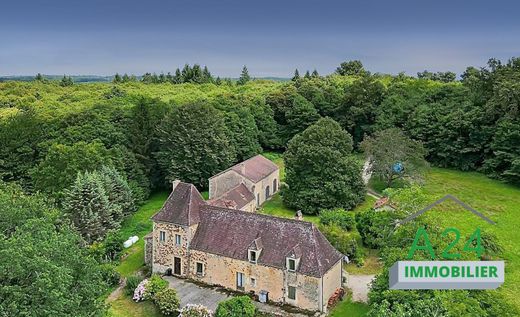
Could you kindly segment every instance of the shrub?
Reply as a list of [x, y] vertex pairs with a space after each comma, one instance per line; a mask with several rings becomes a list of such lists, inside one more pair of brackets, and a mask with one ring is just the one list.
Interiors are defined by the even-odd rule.
[[175, 290], [170, 288], [166, 288], [156, 293], [153, 298], [154, 302], [162, 314], [168, 316], [177, 316], [180, 303], [180, 301]]
[[139, 284], [140, 283], [143, 281], [143, 278], [137, 275], [133, 275], [128, 277], [126, 282], [125, 291], [127, 295], [132, 295]]
[[370, 248], [381, 248], [386, 244], [394, 228], [396, 217], [393, 213], [389, 212], [370, 210], [356, 214], [356, 226], [361, 236], [363, 243]]
[[319, 219], [321, 224], [326, 225], [330, 225], [335, 224], [346, 230], [350, 231], [351, 229], [355, 227], [355, 214], [351, 212], [348, 212], [343, 209], [335, 209], [331, 210], [322, 210], [319, 215]]
[[100, 270], [103, 277], [103, 279], [108, 285], [113, 286], [118, 285], [120, 280], [120, 276], [119, 272], [117, 272], [114, 265], [112, 264], [107, 263], [105, 264], [100, 265]]
[[149, 282], [148, 279], [144, 279], [146, 280], [141, 281], [135, 289], [134, 291], [133, 298], [134, 301], [138, 302], [146, 299], [146, 295], [147, 287]]
[[320, 231], [324, 234], [327, 239], [337, 250], [346, 255], [352, 260], [361, 259], [363, 257], [359, 247], [358, 248], [358, 243], [361, 239], [357, 232], [349, 232], [344, 230], [340, 227], [335, 224], [334, 225], [320, 226]]
[[215, 313], [215, 317], [254, 317], [256, 312], [256, 308], [254, 304], [251, 299], [247, 296], [239, 296], [223, 301], [219, 303]]
[[163, 279], [158, 275], [157, 274], [153, 274], [148, 280], [148, 284], [146, 285], [145, 298], [146, 299], [153, 299], [155, 295], [164, 290], [168, 288], [168, 282]]
[[180, 312], [179, 317], [212, 317], [213, 315], [212, 311], [210, 310], [206, 307], [202, 305], [200, 305], [188, 304], [180, 310]]

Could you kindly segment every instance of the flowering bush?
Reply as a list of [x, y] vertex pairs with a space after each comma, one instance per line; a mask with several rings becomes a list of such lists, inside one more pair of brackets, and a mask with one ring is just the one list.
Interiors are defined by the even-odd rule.
[[180, 301], [175, 290], [170, 288], [166, 288], [156, 293], [153, 298], [154, 302], [159, 309], [162, 314], [166, 316], [177, 316], [180, 303]]
[[202, 305], [187, 304], [187, 305], [180, 310], [180, 312], [179, 317], [212, 317], [213, 315], [212, 311], [210, 310], [206, 307]]
[[168, 288], [168, 282], [160, 277], [159, 275], [155, 274], [153, 274], [149, 279], [146, 288], [145, 292], [144, 297], [145, 300], [149, 300], [154, 298], [156, 294]]
[[144, 279], [146, 280], [141, 281], [138, 285], [134, 291], [133, 300], [137, 302], [141, 301], [145, 299], [146, 289], [148, 282], [149, 282], [148, 279]]

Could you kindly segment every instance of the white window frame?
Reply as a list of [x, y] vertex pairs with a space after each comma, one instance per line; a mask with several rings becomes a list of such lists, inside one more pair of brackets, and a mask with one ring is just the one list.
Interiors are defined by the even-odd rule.
[[[287, 297], [290, 301], [291, 300], [295, 301], [297, 297], [297, 288], [295, 286], [291, 286], [289, 285], [287, 289]], [[294, 289], [294, 298], [291, 298], [290, 295], [290, 290], [291, 288]]]
[[175, 237], [175, 242], [176, 246], [181, 246], [182, 244], [182, 236], [180, 234], [176, 234]]
[[159, 233], [159, 242], [161, 242], [161, 243], [166, 241], [166, 232], [162, 230], [160, 230]]
[[[258, 260], [258, 254], [259, 252], [255, 250], [249, 250], [248, 254], [249, 262], [252, 263], [256, 264]], [[252, 256], [251, 256], [254, 252], [254, 257], [255, 259], [253, 260]]]
[[[237, 289], [241, 290], [245, 290], [245, 274], [241, 272], [236, 272], [236, 283]], [[240, 275], [240, 279], [239, 277]]]
[[257, 281], [256, 277], [250, 277], [250, 283], [251, 287], [256, 287], [257, 283]]
[[[205, 266], [203, 262], [196, 262], [196, 275], [199, 276], [204, 276], [205, 270]], [[199, 264], [200, 264], [202, 268], [202, 272], [199, 272], [198, 270]]]
[[[287, 258], [287, 270], [290, 272], [296, 272], [297, 268], [297, 263], [296, 259], [292, 258]], [[294, 264], [294, 269], [291, 269], [291, 264], [290, 266], [291, 260]]]

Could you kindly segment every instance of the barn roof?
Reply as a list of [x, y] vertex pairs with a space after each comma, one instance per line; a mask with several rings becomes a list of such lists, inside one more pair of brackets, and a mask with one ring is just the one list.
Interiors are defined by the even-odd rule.
[[277, 165], [270, 160], [261, 155], [256, 155], [221, 172], [211, 177], [212, 178], [232, 170], [255, 183], [256, 183], [269, 175], [279, 169]]
[[250, 192], [248, 188], [242, 183], [241, 184], [223, 194], [223, 195], [217, 198], [208, 201], [208, 204], [215, 206], [227, 208], [240, 209], [255, 199], [254, 194]]

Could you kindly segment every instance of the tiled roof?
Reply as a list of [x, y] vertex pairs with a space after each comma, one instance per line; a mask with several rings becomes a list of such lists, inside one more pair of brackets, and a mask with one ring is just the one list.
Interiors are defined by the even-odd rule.
[[258, 264], [285, 269], [286, 258], [290, 253], [300, 256], [299, 266], [297, 272], [310, 276], [321, 277], [342, 258], [342, 254], [332, 247], [320, 231], [310, 222], [300, 221], [235, 210], [231, 210], [207, 205], [201, 207], [200, 212], [201, 220], [191, 243], [192, 249], [241, 260], [248, 261], [248, 249], [254, 240], [261, 238], [262, 251], [258, 259]]
[[250, 192], [246, 186], [242, 182], [241, 184], [230, 190], [219, 197], [208, 201], [208, 204], [219, 207], [236, 209], [240, 209], [255, 199], [254, 194]]
[[220, 173], [213, 176], [212, 178], [222, 174], [230, 170], [234, 171], [255, 183], [256, 183], [269, 175], [278, 169], [277, 165], [268, 159], [261, 155], [257, 155], [255, 156], [235, 165]]
[[179, 225], [188, 226], [198, 223], [200, 219], [199, 212], [200, 214], [200, 206], [205, 204], [204, 200], [199, 192], [194, 185], [186, 183], [180, 182], [172, 192], [159, 212], [152, 216], [152, 220], [157, 221], [174, 223]]

